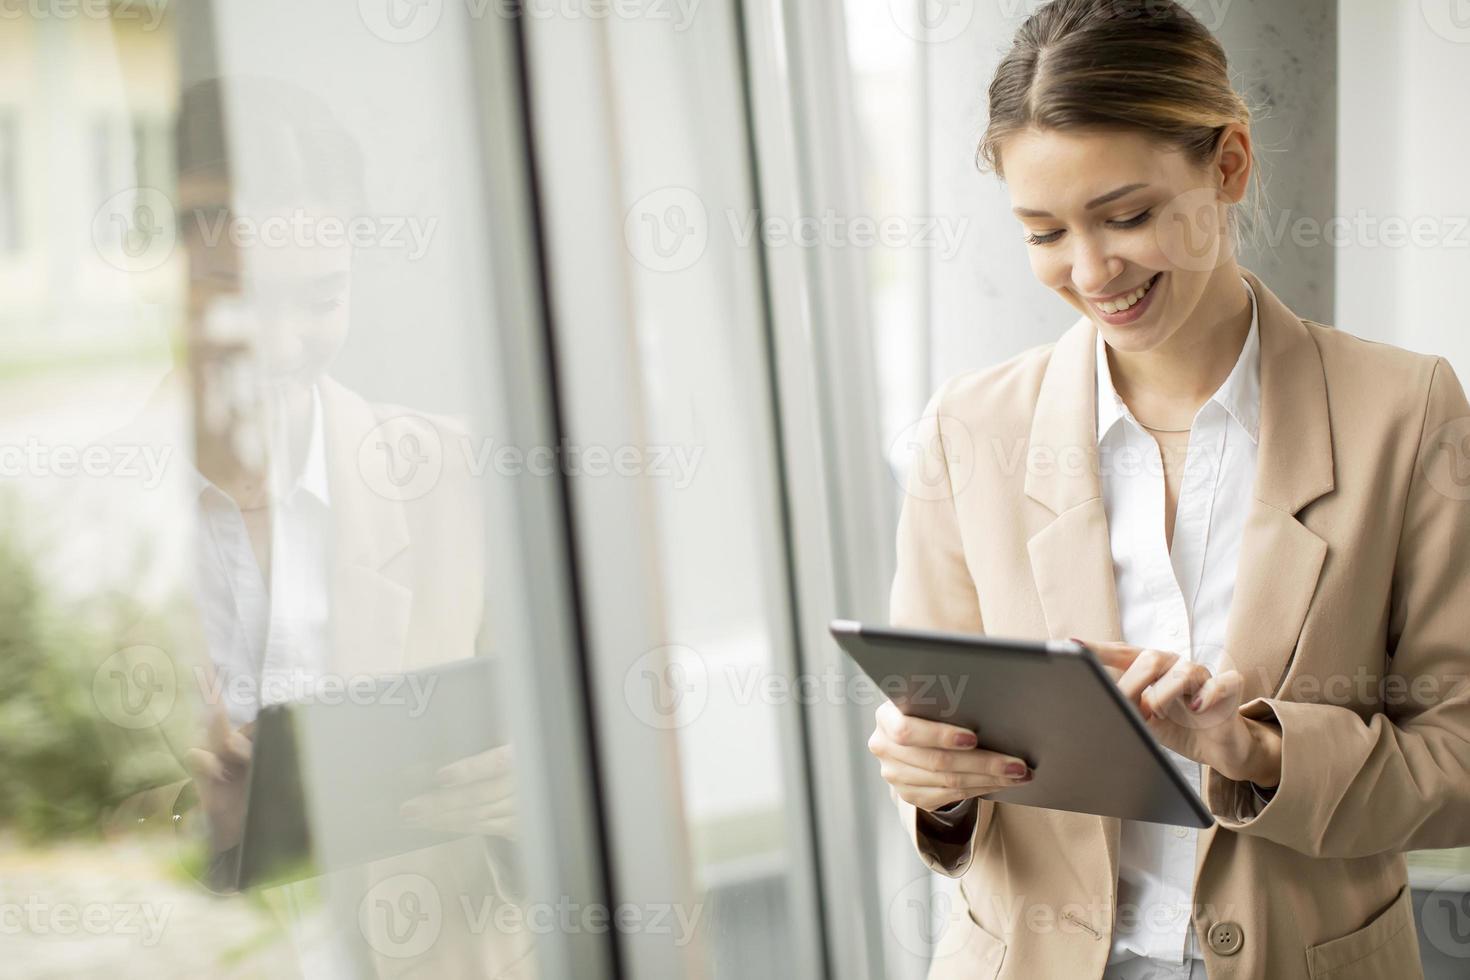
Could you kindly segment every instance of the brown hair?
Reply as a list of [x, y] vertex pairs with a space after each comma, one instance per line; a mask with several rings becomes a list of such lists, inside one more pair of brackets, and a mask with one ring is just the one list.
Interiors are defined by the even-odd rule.
[[977, 150], [977, 166], [1004, 179], [999, 145], [1007, 137], [1030, 126], [1045, 129], [1118, 129], [1142, 132], [1183, 151], [1198, 165], [1208, 161], [1228, 123], [1250, 124], [1252, 110], [1230, 84], [1226, 55], [1220, 43], [1190, 12], [1172, 0], [1051, 0], [1029, 17], [1014, 36], [1013, 45], [999, 63], [989, 89], [989, 122]]

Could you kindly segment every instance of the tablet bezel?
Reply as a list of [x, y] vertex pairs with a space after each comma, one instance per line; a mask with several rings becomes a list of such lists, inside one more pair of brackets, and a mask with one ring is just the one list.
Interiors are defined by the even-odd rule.
[[[994, 636], [868, 625], [854, 620], [838, 619], [830, 623], [829, 632], [882, 692], [883, 679], [874, 676], [844, 640], [914, 649], [929, 646], [982, 654], [1044, 657], [1051, 661], [1064, 660], [1083, 662], [1107, 701], [1119, 710], [1163, 774], [1199, 821], [1192, 825], [1202, 830], [1215, 824], [1215, 818], [1198, 794], [1176, 767], [1163, 746], [1152, 733], [1138, 711], [1125, 697], [1092, 651], [1083, 644], [1070, 640], [1033, 640], [1000, 638]], [[994, 802], [1017, 806], [1036, 805], [997, 798]], [[905, 671], [894, 669], [886, 672], [886, 676], [903, 675]]]

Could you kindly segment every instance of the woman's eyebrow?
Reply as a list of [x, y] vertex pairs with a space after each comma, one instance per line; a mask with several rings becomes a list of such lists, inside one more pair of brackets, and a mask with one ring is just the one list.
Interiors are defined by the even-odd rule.
[[[1145, 183], [1133, 183], [1116, 189], [1086, 202], [1084, 209], [1089, 210], [1108, 203], [1118, 198], [1134, 191], [1149, 186]], [[1046, 211], [1019, 207], [1015, 207], [1012, 212], [1021, 217], [1054, 217], [1051, 213]]]

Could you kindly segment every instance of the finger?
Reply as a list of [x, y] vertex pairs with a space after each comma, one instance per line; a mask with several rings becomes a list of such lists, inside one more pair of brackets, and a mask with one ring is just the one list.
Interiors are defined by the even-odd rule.
[[218, 753], [228, 740], [231, 733], [231, 728], [227, 713], [217, 706], [210, 711], [206, 731], [206, 742], [211, 751]]
[[1192, 698], [1211, 677], [1209, 670], [1200, 664], [1179, 660], [1158, 680], [1143, 691], [1139, 701], [1151, 716], [1163, 714], [1169, 706], [1181, 698]]
[[1126, 671], [1144, 650], [1139, 647], [1119, 641], [1082, 641], [1074, 638], [1075, 642], [1081, 643], [1093, 652], [1102, 665], [1121, 671]]
[[409, 825], [414, 828], [452, 835], [475, 835], [500, 837], [512, 840], [517, 839], [518, 829], [518, 818], [514, 815], [480, 819], [471, 814], [454, 814], [438, 816], [422, 821], [415, 821]]
[[217, 753], [228, 774], [232, 777], [240, 774], [247, 770], [252, 756], [252, 744], [249, 738], [236, 731], [229, 731]]
[[953, 771], [937, 772], [923, 769], [898, 760], [884, 760], [880, 768], [883, 779], [891, 785], [904, 785], [914, 787], [939, 788], [964, 791], [971, 795], [978, 795], [999, 788], [1028, 782], [1032, 778], [1029, 773], [1020, 777], [999, 776], [988, 773], [969, 773]]
[[1118, 685], [1128, 700], [1143, 709], [1140, 703], [1141, 693], [1171, 668], [1178, 659], [1177, 655], [1153, 649], [1144, 649], [1118, 680]]
[[479, 780], [492, 779], [510, 772], [513, 764], [511, 753], [511, 746], [507, 744], [458, 760], [439, 769], [436, 774], [436, 781], [445, 786], [463, 785]]
[[487, 833], [486, 827], [496, 823], [508, 822], [514, 819], [515, 811], [510, 801], [501, 801], [503, 803], [452, 809], [406, 818], [410, 826], [447, 832], [462, 832]]
[[421, 804], [423, 809], [432, 812], [475, 807], [514, 797], [514, 785], [507, 774], [498, 778], [481, 780], [467, 784], [435, 789], [412, 798], [405, 804]]
[[1029, 768], [1025, 760], [1009, 755], [983, 750], [959, 750], [893, 745], [880, 758], [901, 762], [914, 767], [932, 772], [950, 772], [963, 774], [1002, 777], [1024, 774]]
[[224, 777], [223, 767], [215, 755], [207, 750], [199, 748], [194, 748], [187, 751], [185, 755], [185, 764], [194, 779], [215, 782], [223, 781]]
[[957, 726], [904, 715], [892, 701], [887, 701], [877, 709], [875, 716], [878, 728], [892, 741], [901, 745], [914, 746], [949, 747], [963, 749], [972, 748], [977, 744], [975, 731]]
[[1229, 706], [1230, 711], [1239, 706], [1243, 692], [1243, 677], [1239, 671], [1232, 670], [1210, 678], [1200, 689], [1190, 706], [1192, 711], [1202, 715], [1218, 707]]
[[510, 817], [516, 812], [515, 801], [509, 798], [497, 801], [471, 806], [447, 808], [429, 815], [427, 820], [456, 825], [463, 825]]

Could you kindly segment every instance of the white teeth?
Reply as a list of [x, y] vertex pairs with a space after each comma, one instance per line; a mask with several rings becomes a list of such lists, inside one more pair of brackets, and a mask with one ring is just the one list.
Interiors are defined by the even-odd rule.
[[1102, 313], [1110, 315], [1130, 308], [1138, 302], [1148, 291], [1154, 281], [1152, 278], [1149, 282], [1118, 300], [1105, 302], [1097, 304]]

